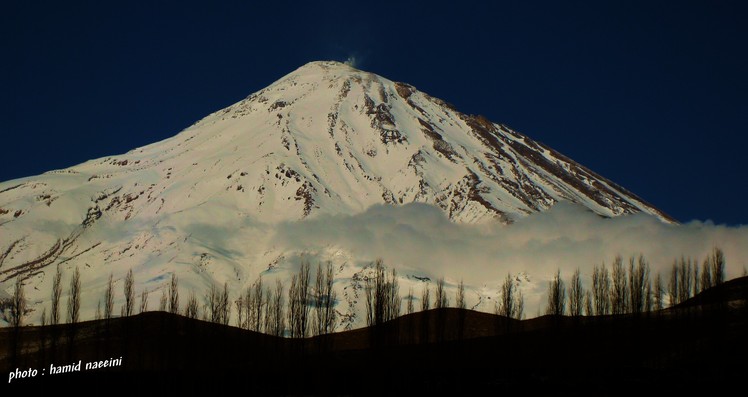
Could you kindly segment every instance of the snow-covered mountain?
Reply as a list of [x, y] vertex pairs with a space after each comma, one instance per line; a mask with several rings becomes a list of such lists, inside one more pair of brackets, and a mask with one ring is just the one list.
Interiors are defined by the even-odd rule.
[[[173, 271], [179, 276], [182, 290], [202, 293], [210, 282], [228, 282], [235, 293], [253, 283], [259, 275], [284, 278], [293, 272], [300, 253], [287, 252], [273, 245], [274, 225], [327, 215], [356, 215], [377, 204], [427, 203], [440, 209], [451, 221], [459, 223], [510, 222], [563, 201], [577, 203], [602, 216], [609, 217], [638, 212], [649, 213], [668, 223], [672, 220], [637, 196], [550, 148], [502, 125], [457, 111], [453, 107], [410, 86], [336, 62], [311, 62], [232, 106], [213, 113], [173, 137], [123, 154], [94, 160], [62, 170], [0, 183], [0, 291], [10, 292], [15, 277], [25, 278], [32, 309], [47, 306], [53, 270], [59, 263], [66, 272], [77, 266], [81, 270], [84, 289], [83, 318], [91, 318], [110, 272], [119, 282], [129, 268], [135, 272], [138, 289], [159, 290]], [[341, 299], [337, 306], [347, 328], [362, 325], [356, 286], [364, 266], [351, 253], [337, 250], [331, 242], [329, 249], [314, 253], [318, 259], [331, 259], [336, 265], [336, 288]], [[151, 294], [151, 309], [156, 306], [160, 292]], [[403, 274], [405, 285], [417, 278]], [[29, 322], [39, 322], [32, 312]]]

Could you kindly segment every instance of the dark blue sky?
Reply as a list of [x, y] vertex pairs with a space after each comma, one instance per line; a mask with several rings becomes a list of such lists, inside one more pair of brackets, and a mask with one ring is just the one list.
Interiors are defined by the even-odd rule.
[[4, 3], [0, 19], [0, 143], [0, 181], [74, 165], [93, 158], [116, 154], [172, 136], [209, 113], [236, 102], [310, 60], [357, 58], [359, 68], [414, 85], [421, 90], [451, 103], [465, 113], [486, 115], [554, 148], [625, 187], [681, 221], [712, 219], [715, 223], [748, 224], [748, 188], [745, 150], [748, 136], [748, 1], [662, 1], [545, 2], [519, 1], [494, 6], [465, 0], [442, 5], [435, 2], [336, 2], [301, 4], [286, 2], [195, 4], [188, 2], [45, 2], [12, 1]]

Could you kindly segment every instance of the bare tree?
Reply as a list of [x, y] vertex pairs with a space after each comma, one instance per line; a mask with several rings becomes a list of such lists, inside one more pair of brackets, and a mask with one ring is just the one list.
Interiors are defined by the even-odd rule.
[[47, 319], [46, 306], [42, 308], [41, 318], [40, 316], [41, 326], [43, 327], [47, 325]]
[[230, 303], [227, 283], [225, 281], [222, 292], [220, 295], [219, 303], [220, 313], [220, 317], [219, 321], [221, 324], [228, 325], [230, 318]]
[[652, 285], [650, 280], [647, 280], [646, 289], [645, 309], [644, 310], [648, 313], [652, 311], [653, 303], [653, 294]]
[[375, 266], [375, 273], [374, 277], [367, 278], [365, 287], [367, 315], [367, 325], [373, 326], [378, 325], [395, 318], [400, 315], [400, 301], [399, 288], [396, 271], [393, 269], [388, 277], [381, 260], [377, 260]]
[[661, 275], [658, 273], [655, 278], [652, 299], [652, 303], [653, 309], [657, 311], [662, 310], [664, 306], [663, 301], [664, 289]]
[[239, 298], [235, 301], [235, 303], [238, 315], [237, 320], [237, 327], [241, 328], [245, 328], [245, 318], [244, 314], [245, 308], [245, 301], [244, 297], [240, 294]]
[[271, 321], [272, 293], [270, 286], [267, 286], [265, 290], [265, 302], [266, 302], [264, 315], [265, 333], [272, 334], [270, 329], [271, 325]]
[[364, 290], [366, 299], [367, 319], [367, 325], [370, 326], [378, 324], [382, 317], [383, 307], [381, 299], [383, 294], [382, 289], [384, 284], [385, 272], [381, 260], [377, 260], [375, 267], [375, 273], [372, 282], [372, 277], [366, 278]]
[[456, 294], [456, 307], [460, 309], [464, 309], [466, 308], [465, 297], [465, 291], [464, 284], [463, 280], [460, 280]]
[[179, 312], [179, 299], [178, 284], [178, 280], [176, 274], [172, 272], [171, 280], [169, 286], [169, 312], [175, 314]]
[[60, 319], [59, 315], [60, 309], [60, 300], [62, 292], [61, 279], [62, 281], [62, 273], [59, 263], [56, 268], [56, 272], [53, 278], [52, 290], [51, 303], [50, 324], [55, 325], [60, 323]]
[[509, 272], [501, 286], [500, 295], [495, 304], [494, 313], [498, 315], [519, 320], [521, 320], [524, 315], [524, 297], [521, 291], [515, 286], [514, 279]]
[[146, 312], [148, 308], [148, 294], [149, 294], [148, 290], [144, 288], [141, 293], [140, 313]]
[[569, 311], [571, 316], [577, 317], [582, 315], [584, 300], [584, 291], [581, 280], [581, 275], [580, 270], [578, 267], [574, 272], [570, 281], [568, 289], [569, 303]]
[[712, 254], [709, 256], [712, 270], [712, 281], [714, 285], [719, 285], [723, 283], [725, 279], [725, 259], [723, 251], [719, 248], [716, 247], [712, 249]]
[[587, 290], [585, 293], [584, 303], [585, 307], [585, 315], [588, 316], [593, 316], [594, 314], [593, 300], [591, 291]]
[[510, 272], [508, 273], [501, 287], [501, 294], [498, 302], [497, 303], [497, 314], [507, 317], [514, 318], [516, 312], [515, 301], [516, 303], [514, 280]]
[[701, 282], [700, 282], [702, 290], [706, 290], [714, 286], [712, 279], [712, 268], [710, 258], [708, 255], [704, 260], [702, 267], [701, 278]]
[[702, 291], [703, 290], [703, 286], [701, 284], [701, 278], [699, 272], [699, 270], [698, 259], [694, 259], [693, 266], [692, 271], [693, 269], [693, 277], [692, 282], [693, 294], [695, 295]]
[[254, 308], [255, 313], [253, 317], [255, 322], [254, 327], [255, 332], [262, 332], [264, 327], [263, 324], [263, 318], [262, 314], [266, 303], [264, 300], [262, 277], [260, 276], [254, 286], [254, 294], [255, 299]]
[[606, 315], [610, 313], [610, 278], [609, 273], [605, 266], [604, 261], [599, 269], [596, 265], [593, 270], [593, 278], [592, 276], [593, 286], [592, 291], [593, 303], [596, 315]]
[[334, 307], [336, 295], [333, 289], [334, 274], [332, 264], [329, 260], [323, 270], [321, 263], [318, 264], [315, 286], [315, 299], [314, 303], [315, 317], [314, 331], [316, 335], [319, 335], [333, 332], [335, 321], [335, 314]]
[[426, 311], [430, 309], [430, 289], [428, 284], [427, 282], [424, 286], [422, 293], [421, 304], [421, 311]]
[[445, 282], [444, 277], [441, 277], [437, 280], [437, 284], [435, 298], [435, 308], [439, 309], [440, 308], [445, 308], [449, 306], [448, 298], [444, 289]]
[[199, 318], [199, 308], [197, 300], [194, 291], [191, 291], [185, 309], [185, 316], [188, 318], [195, 319]]
[[522, 291], [518, 289], [516, 294], [515, 313], [515, 318], [518, 320], [522, 320], [524, 317], [524, 306], [525, 308], [524, 299], [524, 295]]
[[629, 291], [627, 283], [626, 271], [623, 265], [622, 259], [619, 254], [615, 259], [612, 268], [612, 281], [611, 298], [612, 314], [623, 314], [627, 312], [628, 300], [628, 293]]
[[11, 326], [17, 328], [23, 325], [23, 317], [26, 311], [27, 300], [26, 301], [23, 283], [21, 277], [17, 277], [14, 286], [14, 292], [12, 297], [9, 320]]
[[276, 280], [275, 290], [272, 296], [270, 314], [270, 320], [268, 323], [268, 333], [272, 335], [282, 337], [285, 332], [285, 325], [284, 321], [285, 317], [283, 312], [284, 306], [283, 298], [284, 294], [284, 288], [282, 283], [280, 280]]
[[294, 274], [291, 278], [288, 295], [288, 307], [286, 315], [288, 316], [287, 322], [289, 329], [290, 336], [293, 338], [301, 337], [298, 335], [299, 311], [299, 300], [297, 295], [298, 293], [298, 275]]
[[110, 274], [107, 284], [104, 297], [104, 319], [111, 319], [113, 314], [113, 295], [114, 297], [113, 288], [113, 277], [111, 273]]
[[390, 279], [387, 285], [387, 290], [386, 301], [385, 321], [387, 321], [399, 317], [401, 312], [401, 298], [399, 292], [399, 285], [396, 270], [393, 268], [391, 271]]
[[648, 291], [647, 289], [650, 284], [649, 279], [649, 265], [643, 255], [639, 255], [637, 266], [634, 265], [634, 257], [631, 257], [629, 263], [629, 284], [630, 288], [629, 299], [629, 307], [631, 312], [635, 314], [639, 314], [645, 311], [648, 304]]
[[671, 268], [670, 279], [668, 285], [668, 293], [669, 305], [670, 307], [674, 306], [679, 303], [679, 297], [680, 285], [678, 273], [679, 266], [676, 258], [673, 263]]
[[253, 290], [252, 286], [247, 286], [244, 296], [244, 303], [245, 301], [244, 307], [246, 311], [244, 320], [246, 324], [246, 329], [252, 330], [253, 322], [251, 318], [255, 312], [253, 308], [254, 301]]
[[262, 278], [261, 275], [252, 286], [247, 288], [246, 294], [247, 310], [247, 315], [248, 329], [258, 332], [262, 332], [263, 320], [263, 309], [265, 304]]
[[159, 305], [159, 311], [163, 311], [165, 312], [167, 308], [168, 300], [167, 293], [166, 289], [162, 289], [162, 294]]
[[215, 283], [211, 283], [211, 286], [205, 297], [205, 310], [203, 317], [211, 322], [228, 325], [230, 317], [230, 303], [227, 283], [224, 283], [223, 289], [220, 291]]
[[125, 298], [124, 315], [127, 316], [131, 316], [134, 311], [135, 300], [134, 289], [134, 278], [133, 274], [132, 269], [129, 269], [124, 281], [124, 294]]
[[319, 335], [323, 334], [324, 320], [323, 300], [324, 290], [324, 275], [323, 275], [321, 262], [318, 263], [315, 280], [314, 291], [315, 298], [313, 302], [314, 316], [313, 331], [314, 335]]
[[413, 299], [414, 301], [413, 289], [414, 288], [410, 287], [409, 292], [406, 298], [407, 299], [406, 308], [406, 314], [410, 314], [414, 312], [414, 306]]
[[693, 289], [692, 278], [691, 276], [693, 263], [690, 257], [688, 258], [681, 257], [679, 265], [677, 270], [678, 274], [678, 297], [677, 302], [680, 303], [685, 301], [693, 296]]
[[549, 286], [546, 313], [552, 315], [565, 315], [565, 302], [566, 300], [564, 283], [560, 275], [560, 270], [558, 270], [553, 280], [549, 282]]
[[309, 330], [309, 321], [308, 323], [310, 309], [309, 298], [310, 265], [308, 261], [302, 260], [301, 266], [298, 275], [292, 276], [290, 288], [289, 287], [288, 321], [291, 337], [296, 338], [301, 338], [306, 337]]
[[215, 283], [211, 282], [210, 288], [205, 296], [205, 304], [204, 317], [209, 321], [215, 323], [220, 323], [221, 318], [220, 299], [220, 293]]
[[80, 273], [78, 267], [76, 267], [72, 276], [71, 277], [69, 293], [68, 300], [68, 323], [74, 324], [79, 322], [80, 314], [80, 297], [81, 293], [80, 286]]

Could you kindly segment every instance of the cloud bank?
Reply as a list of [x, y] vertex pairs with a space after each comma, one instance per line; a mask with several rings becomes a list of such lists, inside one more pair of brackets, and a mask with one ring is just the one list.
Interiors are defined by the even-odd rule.
[[702, 261], [714, 246], [725, 251], [727, 278], [740, 276], [748, 263], [748, 227], [731, 227], [696, 221], [679, 225], [665, 224], [651, 216], [640, 214], [603, 218], [578, 205], [559, 203], [548, 211], [527, 216], [510, 225], [494, 223], [476, 225], [451, 223], [439, 208], [425, 204], [411, 204], [400, 206], [376, 205], [362, 213], [350, 216], [326, 215], [307, 220], [280, 224], [273, 239], [275, 245], [289, 250], [312, 251], [333, 247], [347, 251], [363, 263], [382, 257], [386, 265], [397, 268], [403, 274], [417, 274], [435, 278], [443, 276], [453, 280], [463, 279], [467, 285], [497, 285], [508, 273], [527, 272], [538, 296], [542, 295], [547, 282], [559, 268], [567, 280], [577, 266], [588, 283], [593, 267], [604, 262], [609, 266], [617, 254], [623, 256], [625, 261], [631, 256], [645, 255], [650, 264], [653, 275], [660, 271], [665, 277], [675, 259], [684, 256]]

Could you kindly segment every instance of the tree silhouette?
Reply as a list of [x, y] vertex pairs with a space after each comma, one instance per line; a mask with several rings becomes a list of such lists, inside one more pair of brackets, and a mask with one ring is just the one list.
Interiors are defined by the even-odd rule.
[[596, 315], [605, 315], [609, 314], [611, 305], [610, 302], [610, 278], [609, 273], [605, 266], [604, 261], [599, 269], [596, 265], [593, 270], [593, 275], [592, 279], [593, 283], [592, 293], [593, 303]]
[[124, 314], [126, 316], [130, 316], [133, 314], [135, 297], [134, 292], [134, 279], [132, 269], [129, 269], [124, 281], [124, 287], [123, 285], [125, 299]]
[[194, 291], [191, 291], [185, 309], [185, 316], [189, 318], [194, 319], [199, 318], [199, 308], [197, 300]]
[[315, 322], [314, 327], [315, 335], [319, 335], [333, 332], [335, 323], [335, 315], [334, 306], [336, 298], [336, 294], [333, 288], [334, 274], [332, 264], [329, 260], [323, 272], [322, 264], [318, 264], [315, 286], [315, 299], [314, 303], [315, 315]]
[[719, 248], [715, 247], [709, 257], [709, 259], [711, 266], [712, 281], [713, 285], [720, 285], [724, 282], [725, 278], [725, 259], [723, 251]]
[[463, 280], [460, 280], [456, 294], [456, 307], [460, 309], [464, 309], [466, 308], [465, 297], [465, 291], [464, 284]]
[[239, 298], [234, 302], [237, 310], [237, 327], [241, 328], [245, 328], [246, 324], [245, 323], [245, 301], [244, 296], [240, 294]]
[[178, 279], [175, 273], [172, 273], [171, 280], [169, 286], [169, 293], [168, 308], [169, 312], [175, 314], [179, 312], [179, 300], [178, 283]]
[[149, 293], [147, 289], [143, 289], [141, 293], [140, 313], [146, 312], [148, 308], [148, 297]]
[[690, 257], [688, 258], [681, 257], [677, 271], [678, 287], [678, 294], [677, 303], [683, 302], [693, 296], [693, 285], [691, 276], [693, 263]]
[[12, 327], [17, 328], [23, 325], [23, 317], [26, 311], [27, 302], [25, 296], [24, 288], [22, 280], [20, 276], [18, 276], [14, 285], [14, 290], [11, 303], [9, 323]]
[[584, 303], [585, 307], [585, 315], [588, 316], [593, 316], [595, 312], [594, 313], [593, 299], [591, 291], [587, 290], [585, 293]]
[[79, 322], [80, 314], [80, 297], [81, 293], [80, 286], [80, 273], [78, 267], [76, 267], [71, 277], [69, 293], [68, 298], [68, 323], [74, 324]]
[[164, 313], [167, 309], [168, 301], [167, 293], [166, 289], [162, 289], [162, 295], [159, 304], [159, 311], [164, 311]]
[[219, 304], [220, 310], [220, 317], [219, 322], [224, 325], [228, 325], [230, 318], [230, 302], [229, 297], [228, 286], [225, 281], [223, 288], [220, 298]]
[[704, 260], [702, 267], [701, 278], [701, 282], [700, 282], [702, 290], [708, 289], [714, 286], [712, 279], [712, 268], [710, 258], [708, 255]]
[[668, 285], [668, 298], [670, 307], [675, 306], [679, 301], [680, 282], [679, 281], [678, 263], [676, 258], [673, 263], [671, 268], [670, 279]]
[[254, 285], [247, 288], [245, 302], [246, 300], [246, 307], [247, 313], [246, 318], [247, 324], [247, 328], [256, 332], [262, 332], [263, 326], [263, 309], [266, 304], [264, 300], [264, 294], [262, 277], [260, 275]]
[[496, 310], [497, 314], [510, 318], [514, 318], [517, 312], [514, 280], [510, 272], [508, 273], [501, 286], [501, 291]]
[[565, 315], [565, 302], [566, 300], [564, 283], [560, 275], [560, 270], [558, 270], [553, 280], [549, 281], [547, 304], [546, 313], [550, 315]]
[[582, 285], [580, 269], [576, 268], [573, 274], [568, 288], [569, 306], [569, 311], [570, 315], [576, 317], [581, 316], [584, 308], [584, 290]]
[[282, 337], [285, 332], [285, 325], [284, 321], [285, 317], [283, 312], [284, 310], [283, 292], [284, 288], [282, 283], [280, 280], [276, 280], [276, 285], [270, 303], [270, 320], [268, 323], [268, 328], [267, 332], [272, 335]]
[[664, 289], [661, 275], [658, 273], [655, 278], [652, 299], [653, 305], [653, 309], [657, 311], [662, 310], [664, 306], [663, 301]]
[[430, 309], [430, 289], [428, 283], [425, 283], [422, 291], [421, 306], [421, 311], [426, 311]]
[[289, 298], [288, 325], [291, 332], [291, 337], [298, 338], [302, 338], [307, 336], [308, 328], [308, 322], [310, 307], [308, 303], [309, 293], [310, 270], [309, 261], [302, 260], [299, 274], [292, 276], [291, 283], [289, 290]]
[[53, 278], [52, 290], [51, 303], [50, 324], [55, 325], [60, 323], [60, 301], [62, 290], [61, 282], [62, 280], [62, 273], [59, 263], [56, 267], [56, 272]]
[[264, 315], [265, 333], [271, 334], [270, 328], [271, 326], [271, 321], [272, 299], [272, 292], [270, 286], [265, 287], [265, 302], [266, 302]]
[[366, 279], [365, 291], [366, 297], [367, 321], [367, 325], [372, 326], [378, 325], [395, 318], [400, 315], [400, 301], [399, 288], [396, 271], [393, 268], [389, 277], [386, 273], [381, 259], [378, 259], [375, 264], [374, 276]]
[[629, 308], [632, 313], [637, 314], [644, 312], [648, 305], [648, 286], [650, 285], [649, 278], [649, 265], [643, 255], [639, 255], [637, 266], [635, 266], [633, 257], [630, 258], [629, 265], [629, 284], [630, 288], [629, 299]]
[[413, 300], [415, 299], [413, 293], [413, 289], [414, 288], [410, 287], [409, 292], [406, 298], [407, 301], [406, 306], [406, 314], [410, 314], [414, 312], [414, 305]]
[[437, 281], [436, 291], [435, 298], [435, 308], [439, 309], [440, 308], [445, 308], [449, 306], [448, 298], [446, 295], [444, 287], [445, 282], [444, 277], [440, 277]]
[[110, 274], [107, 284], [104, 297], [104, 319], [110, 320], [113, 314], [113, 300], [114, 296], [113, 289], [113, 277], [111, 273]]
[[629, 289], [627, 283], [626, 271], [624, 268], [621, 256], [617, 255], [612, 266], [612, 274], [611, 305], [613, 314], [623, 314], [627, 312], [629, 298], [628, 297]]

